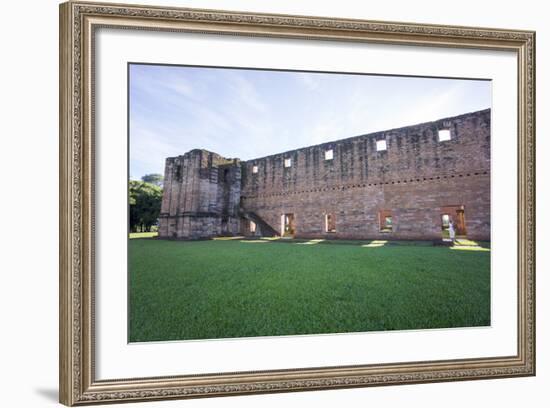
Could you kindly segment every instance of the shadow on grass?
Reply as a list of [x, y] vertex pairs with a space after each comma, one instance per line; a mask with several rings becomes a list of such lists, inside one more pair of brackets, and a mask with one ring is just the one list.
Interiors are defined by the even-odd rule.
[[[286, 238], [282, 239], [271, 239], [267, 240], [264, 238], [246, 238], [241, 240], [241, 242], [252, 241], [266, 241], [279, 244], [291, 244], [314, 245], [349, 245], [354, 246], [369, 247], [373, 248], [378, 247], [406, 246], [423, 247], [439, 246], [439, 241], [429, 240], [421, 241], [423, 240], [362, 240], [328, 239], [290, 239]], [[469, 241], [467, 242], [455, 242], [454, 246], [467, 247], [478, 247], [490, 249], [490, 241]]]
[[158, 238], [158, 232], [133, 232], [129, 233], [129, 239], [149, 239]]
[[[291, 238], [269, 237], [254, 237], [234, 236], [232, 237], [218, 237], [211, 239], [205, 239], [200, 241], [206, 241], [210, 240], [219, 241], [234, 241], [244, 243], [265, 243], [288, 244], [311, 245], [345, 245], [358, 246], [370, 248], [383, 247], [402, 246], [411, 247], [409, 246], [421, 247], [441, 246], [441, 240], [360, 240], [338, 239], [311, 239]], [[482, 248], [490, 251], [491, 245], [490, 241], [474, 241], [466, 239], [457, 239], [453, 245], [448, 245], [449, 248], [469, 250], [476, 248]], [[154, 240], [159, 239], [157, 231], [145, 233], [129, 233], [129, 239]], [[188, 240], [179, 240], [175, 239], [169, 241], [174, 241], [191, 242]]]

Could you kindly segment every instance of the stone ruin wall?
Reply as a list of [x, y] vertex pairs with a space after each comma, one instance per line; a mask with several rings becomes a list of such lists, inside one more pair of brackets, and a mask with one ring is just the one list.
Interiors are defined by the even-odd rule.
[[[242, 173], [242, 206], [257, 214], [277, 230], [281, 232], [281, 214], [290, 213], [295, 215], [296, 237], [311, 238], [388, 239], [441, 239], [441, 221], [442, 207], [452, 205], [464, 205], [467, 236], [472, 239], [490, 240], [490, 129], [491, 113], [489, 109], [451, 118], [317, 145], [244, 162]], [[391, 232], [380, 232], [379, 213], [384, 210], [391, 211], [394, 226]], [[325, 218], [328, 212], [336, 217], [336, 232], [325, 232]], [[439, 129], [451, 129], [451, 140], [440, 142], [438, 136]], [[376, 140], [386, 139], [387, 151], [376, 151]], [[324, 160], [324, 151], [333, 149], [333, 160]], [[282, 161], [291, 157], [292, 167], [285, 168]], [[258, 173], [252, 174], [252, 166], [258, 166]]]
[[238, 233], [240, 228], [240, 221], [238, 214], [241, 189], [241, 167], [239, 159], [227, 159], [217, 154], [203, 150], [195, 149], [181, 156], [166, 159], [164, 188], [159, 225], [159, 236], [165, 238], [185, 238], [192, 239], [205, 238], [222, 235], [232, 235]]
[[[279, 233], [281, 230], [281, 214], [291, 213], [295, 216], [296, 238], [389, 239], [441, 239], [441, 214], [445, 206], [464, 205], [467, 238], [490, 240], [490, 142], [491, 114], [490, 109], [412, 126], [344, 139], [242, 162], [237, 159], [225, 159], [217, 154], [203, 150], [193, 150], [182, 156], [167, 159], [159, 234], [163, 238], [206, 238], [221, 235], [252, 235], [242, 214], [253, 213]], [[382, 211], [390, 211], [393, 221], [392, 232], [381, 232], [379, 218]], [[336, 232], [325, 232], [325, 216], [328, 212], [336, 218]], [[439, 129], [450, 129], [452, 140], [440, 142], [438, 136]], [[376, 151], [376, 140], [386, 139], [387, 151]], [[333, 160], [325, 160], [324, 152], [333, 149]], [[291, 158], [292, 166], [285, 169], [282, 161]], [[257, 166], [258, 172], [253, 175], [252, 166]]]

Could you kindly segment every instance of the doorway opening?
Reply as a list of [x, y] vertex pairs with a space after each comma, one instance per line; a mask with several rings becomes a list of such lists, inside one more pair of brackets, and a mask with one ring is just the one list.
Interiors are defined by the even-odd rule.
[[285, 237], [294, 237], [295, 233], [295, 219], [294, 214], [290, 213], [287, 213], [282, 215], [282, 223], [281, 221], [282, 227], [282, 236]]
[[444, 239], [449, 238], [449, 229], [452, 222], [455, 233], [455, 237], [460, 237], [465, 238], [467, 234], [465, 220], [465, 209], [463, 205], [456, 205], [454, 206], [446, 206], [442, 207], [441, 220], [442, 235]]

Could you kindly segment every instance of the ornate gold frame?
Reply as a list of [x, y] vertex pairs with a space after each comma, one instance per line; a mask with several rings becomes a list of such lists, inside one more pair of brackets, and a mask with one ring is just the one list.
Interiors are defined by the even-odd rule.
[[[259, 393], [490, 378], [535, 375], [535, 32], [525, 31], [295, 16], [259, 14], [206, 10], [76, 2], [60, 4], [60, 401], [66, 405]], [[507, 50], [517, 52], [518, 70], [518, 283], [518, 347], [516, 355], [490, 358], [317, 368], [222, 374], [106, 380], [98, 381], [94, 375], [94, 256], [93, 233], [94, 191], [93, 59], [94, 29], [105, 26], [121, 28], [295, 38], [439, 46], [445, 47]]]

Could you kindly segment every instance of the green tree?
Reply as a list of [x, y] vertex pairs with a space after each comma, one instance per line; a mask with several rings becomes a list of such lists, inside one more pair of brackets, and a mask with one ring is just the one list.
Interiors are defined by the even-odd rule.
[[150, 183], [160, 187], [164, 186], [163, 185], [163, 176], [160, 174], [152, 173], [154, 174], [149, 174], [145, 175], [140, 179], [145, 182]]
[[130, 180], [129, 187], [130, 221], [130, 230], [133, 232], [147, 232], [151, 231], [151, 227], [157, 222], [159, 217], [162, 199], [162, 189], [157, 185], [142, 181]]

